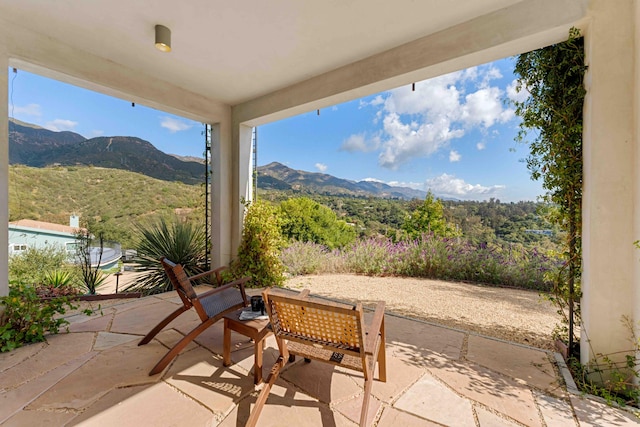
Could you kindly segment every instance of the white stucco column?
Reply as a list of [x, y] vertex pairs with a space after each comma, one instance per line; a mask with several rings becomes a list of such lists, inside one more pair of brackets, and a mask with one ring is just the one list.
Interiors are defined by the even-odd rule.
[[241, 124], [234, 124], [233, 140], [234, 154], [234, 182], [236, 186], [234, 190], [236, 197], [232, 211], [234, 213], [233, 224], [232, 247], [234, 258], [236, 255], [241, 241], [244, 215], [244, 206], [243, 201], [248, 202], [253, 201], [252, 176], [252, 127]]
[[232, 219], [231, 206], [233, 201], [232, 192], [232, 151], [231, 122], [212, 124], [211, 143], [211, 167], [212, 171], [211, 182], [210, 216], [211, 230], [211, 265], [215, 267], [229, 264], [231, 258], [231, 235]]
[[621, 322], [625, 315], [637, 322], [640, 305], [638, 299], [640, 283], [637, 271], [640, 253], [632, 243], [640, 238], [637, 217], [640, 213], [640, 202], [638, 176], [638, 80], [635, 68], [637, 64], [636, 0], [593, 0], [589, 6], [589, 21], [585, 33], [585, 45], [588, 68], [586, 79], [587, 95], [585, 101], [584, 156], [583, 245], [583, 283], [582, 314], [584, 327], [581, 334], [581, 362], [587, 363], [600, 353], [606, 355], [632, 350], [630, 330]]
[[8, 188], [9, 184], [8, 175], [9, 168], [8, 151], [8, 58], [4, 44], [0, 41], [0, 228], [2, 231], [0, 234], [0, 296], [4, 296], [8, 294], [8, 222], [9, 218], [8, 209]]
[[211, 212], [211, 233], [212, 245], [211, 252], [212, 266], [226, 265], [237, 256], [237, 251], [241, 241], [244, 212], [243, 200], [251, 201], [253, 196], [251, 183], [252, 173], [251, 161], [252, 157], [251, 142], [252, 128], [244, 125], [233, 124], [229, 121], [225, 123], [218, 123], [212, 126], [212, 139], [211, 162], [212, 169]]

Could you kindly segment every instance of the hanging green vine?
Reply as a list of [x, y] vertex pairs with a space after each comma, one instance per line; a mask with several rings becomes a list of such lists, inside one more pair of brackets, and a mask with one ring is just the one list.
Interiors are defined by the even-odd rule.
[[586, 70], [583, 39], [578, 29], [572, 27], [567, 41], [519, 55], [514, 71], [518, 77], [518, 91], [526, 90], [530, 94], [525, 101], [515, 103], [516, 113], [522, 119], [516, 141], [528, 143], [531, 150], [526, 162], [533, 179], [541, 179], [546, 193], [543, 198], [557, 207], [557, 221], [566, 234], [565, 268], [560, 271], [554, 281], [556, 285], [551, 298], [558, 306], [566, 321], [566, 336], [571, 354], [575, 354], [574, 337], [574, 323], [580, 321], [579, 305], [581, 266], [581, 215], [583, 168], [582, 152], [583, 108], [585, 93], [583, 81]]

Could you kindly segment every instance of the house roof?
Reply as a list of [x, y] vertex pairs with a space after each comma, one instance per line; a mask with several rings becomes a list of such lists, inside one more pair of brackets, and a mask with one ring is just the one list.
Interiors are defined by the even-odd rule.
[[46, 231], [60, 232], [61, 233], [75, 234], [79, 229], [71, 226], [52, 223], [33, 220], [27, 219], [23, 219], [17, 221], [9, 222], [9, 227], [22, 227]]

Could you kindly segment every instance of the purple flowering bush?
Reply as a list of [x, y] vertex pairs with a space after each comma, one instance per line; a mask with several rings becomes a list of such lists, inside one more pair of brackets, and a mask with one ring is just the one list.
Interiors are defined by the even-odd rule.
[[426, 278], [457, 281], [463, 281], [546, 291], [551, 290], [552, 284], [548, 277], [562, 266], [561, 259], [538, 248], [532, 248], [519, 244], [504, 243], [500, 244], [473, 244], [461, 238], [448, 238], [438, 237], [431, 234], [424, 234], [418, 239], [393, 243], [390, 239], [380, 238], [373, 238], [357, 241], [341, 250], [330, 251], [321, 245], [296, 242], [282, 252], [281, 258], [290, 275], [334, 273], [349, 273], [376, 276], [422, 277]]

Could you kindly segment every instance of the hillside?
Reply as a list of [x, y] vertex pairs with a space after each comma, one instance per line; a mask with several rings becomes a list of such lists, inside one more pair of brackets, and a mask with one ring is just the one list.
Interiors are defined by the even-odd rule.
[[68, 225], [70, 214], [78, 214], [82, 218], [95, 217], [103, 221], [106, 227], [118, 235], [112, 237], [126, 245], [130, 243], [135, 224], [159, 217], [168, 217], [175, 214], [189, 220], [204, 222], [204, 197], [202, 188], [198, 185], [192, 185], [155, 179], [144, 175], [123, 170], [92, 167], [57, 167], [35, 168], [18, 165], [9, 168], [9, 207], [10, 221], [21, 219], [32, 219]]
[[[90, 166], [125, 170], [138, 173], [165, 181], [175, 181], [196, 185], [204, 182], [204, 171], [203, 160], [195, 157], [166, 154], [154, 147], [152, 143], [135, 137], [123, 136], [101, 137], [87, 139], [77, 133], [69, 132], [55, 132], [30, 124], [10, 119], [9, 124], [9, 157], [11, 165], [18, 164], [39, 168], [54, 166]], [[415, 198], [422, 199], [426, 196], [426, 192], [404, 187], [393, 187], [380, 182], [368, 181], [354, 181], [338, 178], [328, 174], [309, 172], [292, 169], [278, 162], [274, 162], [258, 168], [258, 187], [262, 190], [289, 191], [300, 194], [315, 194], [357, 197], [375, 197], [410, 200]]]
[[155, 178], [167, 181], [178, 181], [188, 184], [199, 184], [204, 182], [204, 169], [203, 164], [195, 161], [186, 161], [158, 150], [149, 142], [136, 137], [120, 136], [86, 139], [80, 135], [72, 132], [53, 132], [30, 124], [9, 120], [9, 156], [10, 164], [21, 164], [34, 167], [61, 166], [93, 166], [126, 170], [143, 174]]

